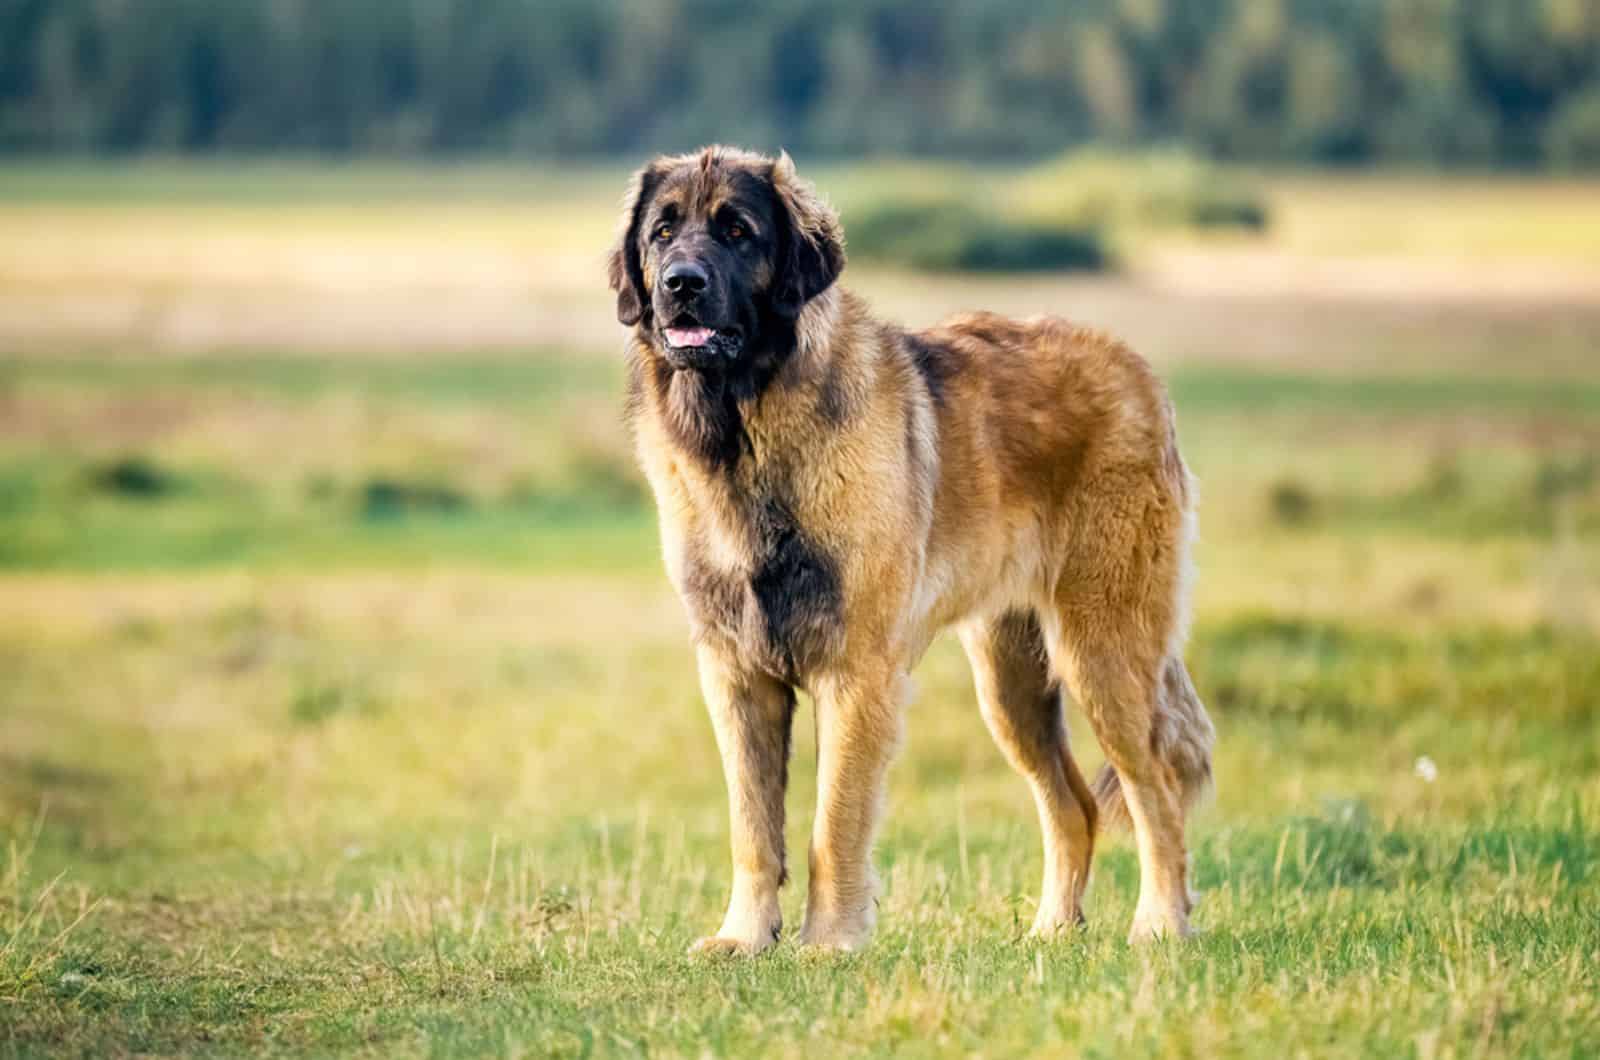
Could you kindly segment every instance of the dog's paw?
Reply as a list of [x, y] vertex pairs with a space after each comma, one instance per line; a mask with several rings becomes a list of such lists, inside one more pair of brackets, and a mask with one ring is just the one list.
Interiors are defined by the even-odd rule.
[[759, 942], [719, 935], [704, 937], [696, 941], [690, 946], [688, 951], [691, 956], [713, 959], [755, 956], [769, 948], [776, 941], [774, 936]]
[[821, 937], [809, 938], [802, 936], [799, 941], [804, 954], [816, 957], [853, 954], [863, 949], [868, 941], [865, 937], [858, 938], [846, 937]]
[[1061, 940], [1077, 936], [1087, 925], [1087, 921], [1080, 909], [1067, 913], [1041, 908], [1028, 933], [1029, 937], [1036, 940], [1048, 941]]
[[870, 939], [874, 926], [875, 918], [870, 911], [857, 916], [840, 918], [809, 919], [801, 931], [800, 940], [801, 945], [815, 952], [850, 953], [862, 950]]
[[1179, 916], [1172, 914], [1159, 914], [1155, 915], [1136, 915], [1128, 935], [1129, 945], [1139, 945], [1161, 940], [1183, 939], [1192, 937], [1195, 933], [1186, 916]]

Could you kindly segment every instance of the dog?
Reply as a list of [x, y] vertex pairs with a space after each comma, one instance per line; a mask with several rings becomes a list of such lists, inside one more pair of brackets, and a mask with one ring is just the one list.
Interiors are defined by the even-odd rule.
[[[721, 928], [692, 947], [700, 953], [758, 954], [780, 939], [787, 771], [797, 688], [814, 697], [819, 780], [801, 944], [848, 952], [869, 940], [878, 905], [870, 850], [910, 688], [909, 673], [939, 631], [954, 627], [970, 660], [983, 720], [1006, 758], [1032, 788], [1043, 834], [1044, 874], [1033, 934], [1050, 937], [1080, 924], [1097, 827], [1126, 820], [1135, 836], [1142, 880], [1129, 940], [1191, 933], [1185, 817], [1210, 780], [1214, 730], [1183, 663], [1195, 488], [1179, 453], [1172, 405], [1148, 363], [1119, 341], [1052, 316], [1017, 320], [976, 312], [915, 332], [880, 320], [836, 282], [847, 262], [840, 222], [789, 159], [718, 146], [650, 161], [631, 181], [607, 271], [628, 345], [628, 416], [638, 458], [658, 506], [666, 571], [685, 608], [729, 794], [733, 870], [730, 901]], [[1063, 719], [1062, 686], [1090, 722], [1108, 762], [1091, 789], [1073, 759]]]

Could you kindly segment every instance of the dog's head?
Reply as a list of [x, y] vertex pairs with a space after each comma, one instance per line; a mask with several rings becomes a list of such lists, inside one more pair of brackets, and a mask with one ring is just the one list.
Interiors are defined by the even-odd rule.
[[776, 331], [792, 324], [806, 302], [831, 286], [845, 263], [837, 217], [797, 175], [787, 153], [775, 159], [715, 145], [696, 154], [656, 158], [636, 174], [626, 196], [619, 240], [609, 259], [610, 286], [617, 295], [617, 315], [622, 324], [638, 327], [675, 370], [724, 371], [768, 350]]

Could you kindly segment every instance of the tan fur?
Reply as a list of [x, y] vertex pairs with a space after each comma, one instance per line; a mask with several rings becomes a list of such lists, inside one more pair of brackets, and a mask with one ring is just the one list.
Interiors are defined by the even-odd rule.
[[[1190, 908], [1184, 814], [1209, 778], [1212, 728], [1182, 662], [1186, 573], [1194, 491], [1178, 452], [1171, 404], [1148, 365], [1120, 342], [1055, 317], [1014, 320], [975, 312], [914, 333], [881, 323], [856, 296], [831, 285], [799, 309], [794, 349], [762, 392], [741, 402], [742, 447], [732, 467], [710, 468], [686, 455], [669, 425], [671, 411], [649, 381], [662, 369], [659, 346], [643, 324], [632, 335], [634, 423], [639, 457], [658, 502], [667, 570], [694, 617], [701, 676], [724, 760], [730, 794], [734, 884], [725, 924], [699, 948], [757, 953], [779, 935], [777, 890], [785, 877], [782, 824], [792, 685], [811, 691], [817, 706], [819, 801], [811, 841], [804, 943], [853, 949], [870, 935], [876, 911], [870, 848], [914, 666], [939, 630], [956, 627], [973, 666], [982, 714], [997, 743], [1034, 792], [1044, 838], [1045, 872], [1034, 932], [1047, 935], [1080, 922], [1098, 820], [1131, 820], [1141, 865], [1141, 890], [1131, 937], [1188, 933]], [[780, 666], [750, 626], [749, 584], [762, 560], [751, 553], [751, 497], [775, 497], [837, 581], [838, 608], [779, 646]], [[803, 239], [839, 241], [837, 221], [788, 162], [718, 148], [651, 164], [657, 176], [691, 166], [702, 189], [741, 169], [770, 180]], [[1087, 717], [1109, 760], [1092, 797], [1068, 747], [1058, 690], [1064, 685]]]

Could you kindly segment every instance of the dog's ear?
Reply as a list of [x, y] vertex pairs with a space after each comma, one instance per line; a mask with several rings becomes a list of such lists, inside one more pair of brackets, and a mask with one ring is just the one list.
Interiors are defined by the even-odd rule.
[[797, 316], [805, 303], [828, 288], [845, 266], [845, 253], [842, 234], [837, 215], [817, 194], [812, 186], [796, 175], [793, 162], [786, 151], [771, 166], [770, 180], [782, 213], [776, 271], [771, 291], [771, 304], [776, 312], [791, 319]]
[[608, 259], [609, 286], [617, 295], [617, 317], [622, 324], [630, 326], [637, 324], [649, 313], [650, 303], [645, 284], [639, 248], [639, 228], [651, 197], [660, 181], [661, 171], [653, 161], [634, 175], [624, 196], [617, 242]]

